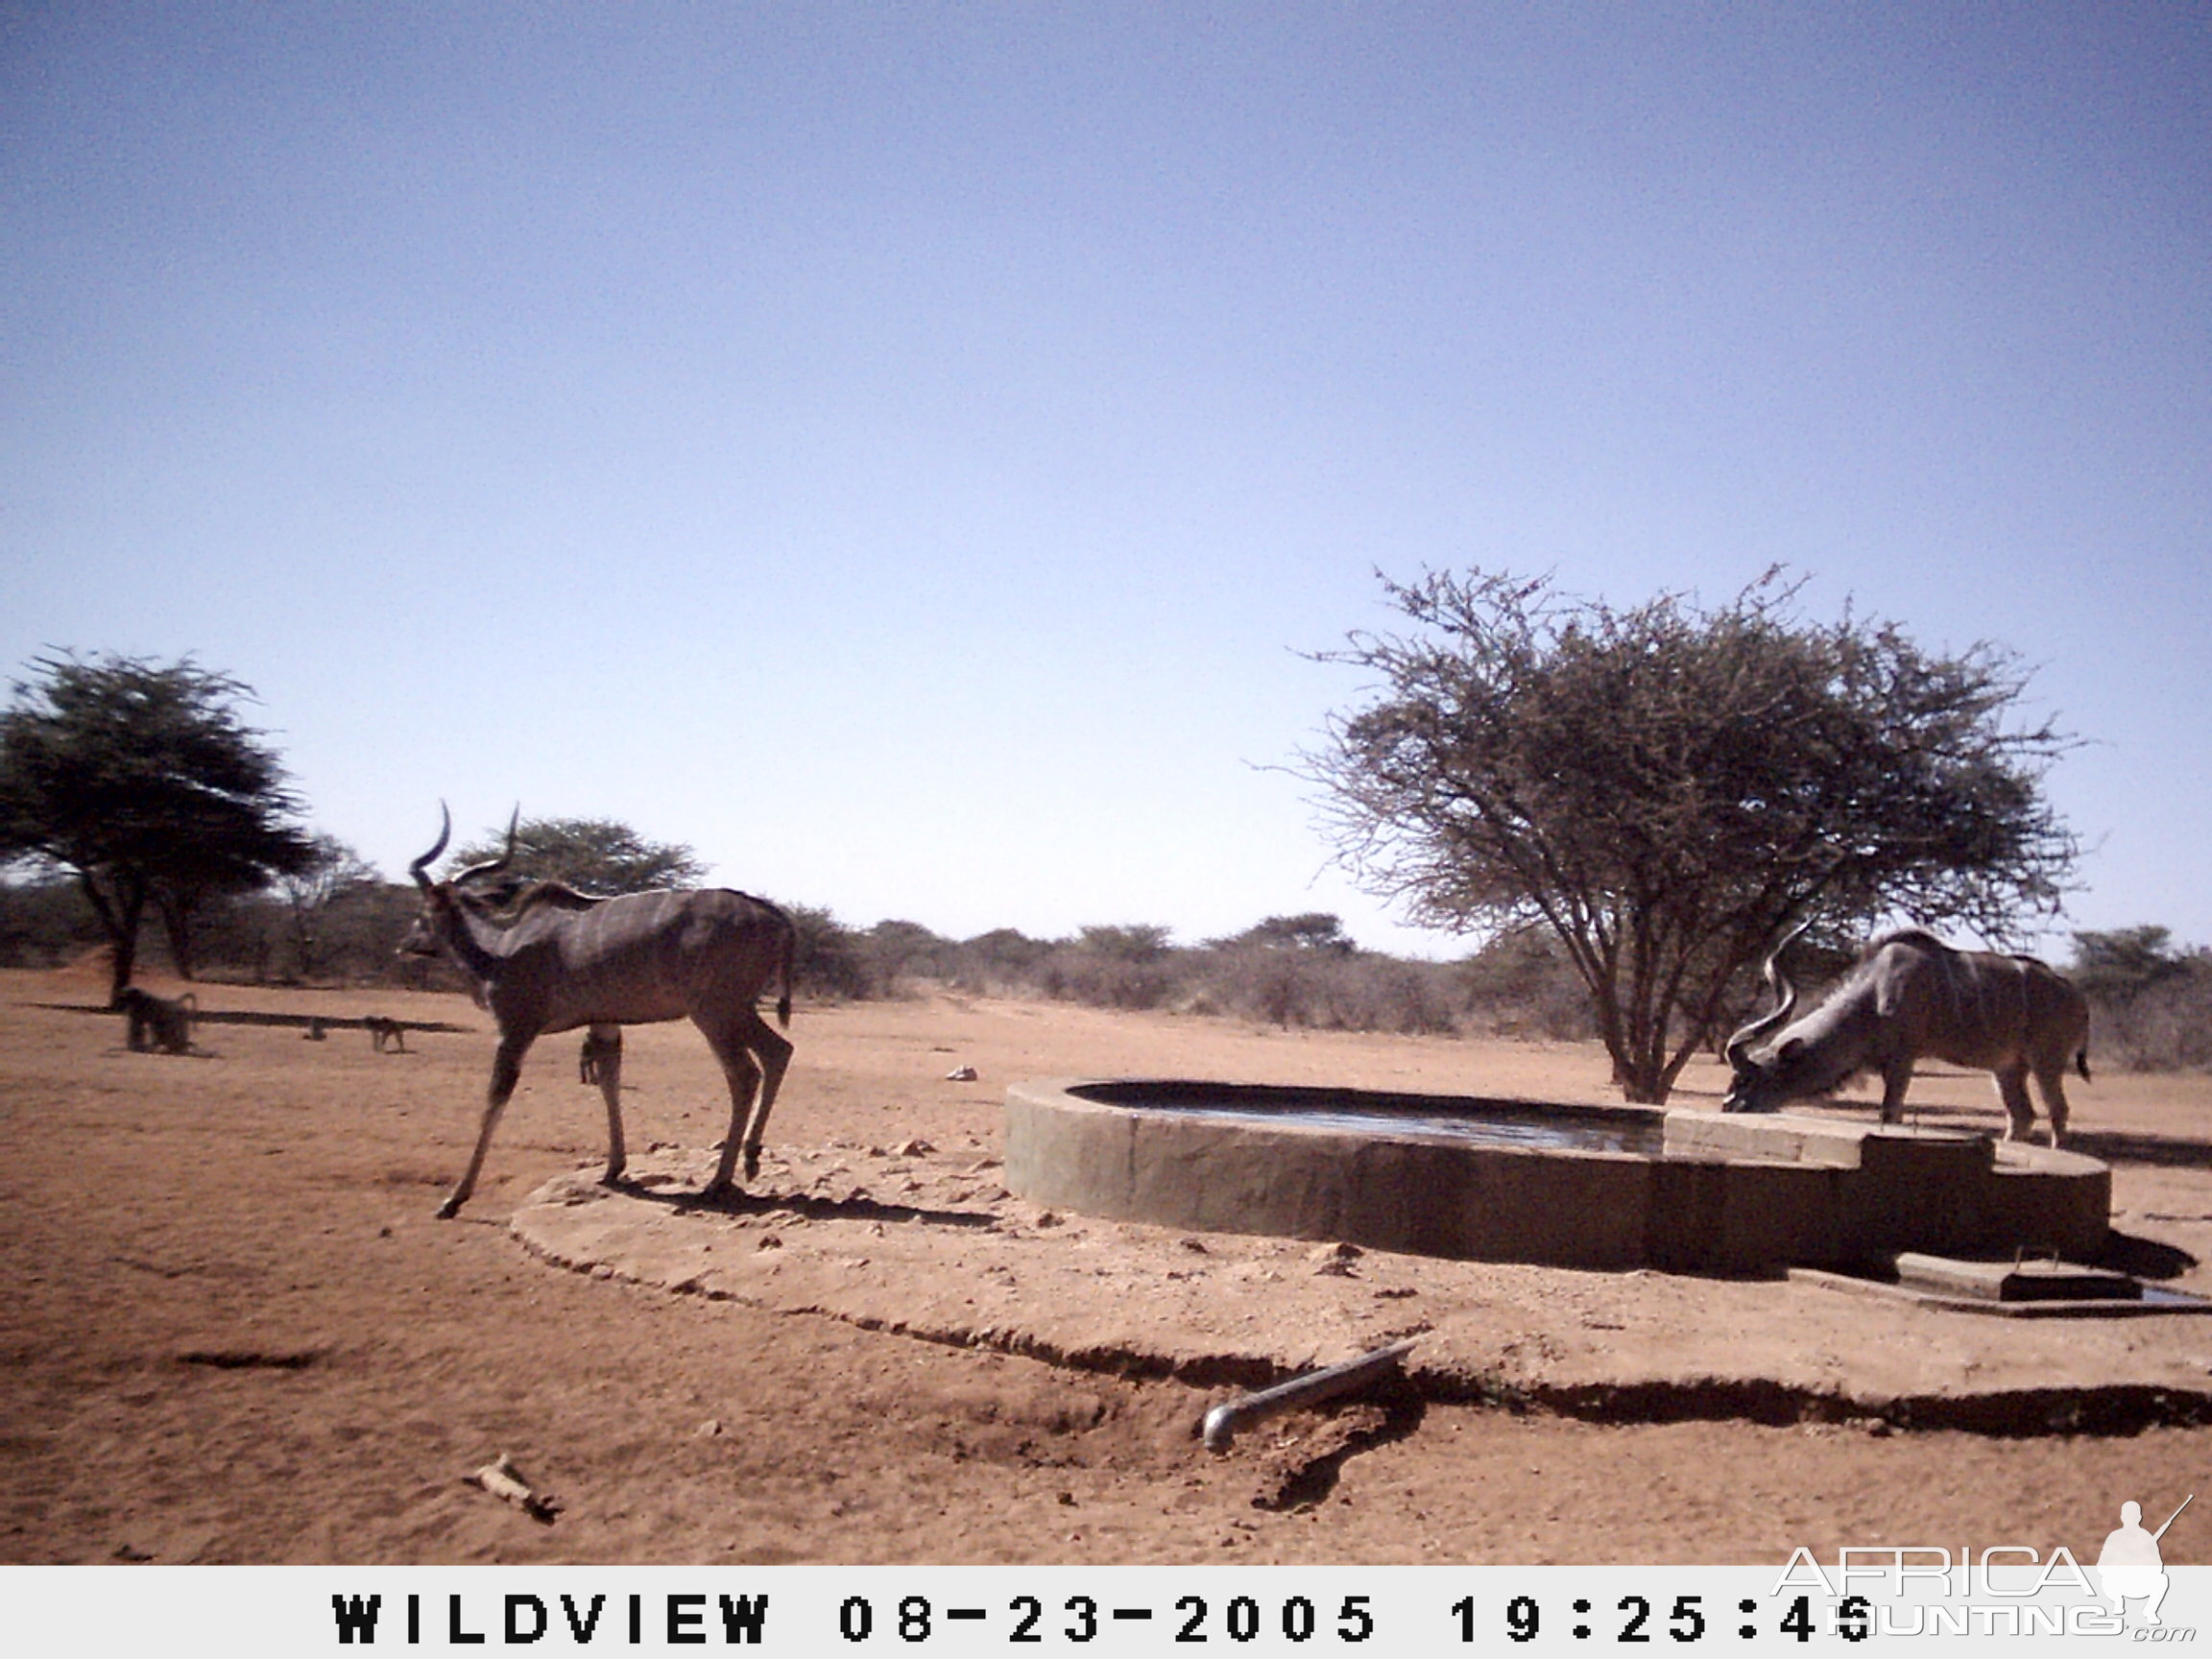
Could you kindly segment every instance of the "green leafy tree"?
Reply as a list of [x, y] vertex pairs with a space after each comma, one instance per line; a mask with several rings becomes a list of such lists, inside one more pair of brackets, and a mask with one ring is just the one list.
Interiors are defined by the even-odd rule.
[[1370, 891], [1404, 902], [1423, 925], [1483, 932], [1539, 924], [1555, 934], [1584, 987], [1627, 1098], [1659, 1103], [1720, 1017], [1727, 986], [1796, 921], [1818, 917], [1832, 927], [1898, 914], [1931, 926], [1959, 922], [1996, 941], [2011, 937], [2020, 910], [2055, 913], [2079, 848], [2039, 789], [2044, 770], [2071, 740], [2018, 711], [2027, 678], [2007, 651], [1983, 643], [1952, 656], [1923, 651], [1894, 623], [1803, 621], [1776, 571], [1714, 610], [1671, 593], [1626, 610], [1560, 593], [1552, 584], [1476, 571], [1384, 587], [1416, 631], [1405, 637], [1360, 634], [1323, 659], [1365, 669], [1381, 685], [1363, 705], [1331, 718], [1325, 747], [1303, 757], [1340, 859]]
[[[621, 894], [697, 885], [709, 869], [688, 845], [649, 842], [629, 825], [612, 819], [543, 818], [519, 821], [511, 873], [517, 880], [553, 879], [596, 894]], [[456, 851], [447, 862], [454, 869], [496, 859], [507, 847], [504, 830]]]
[[256, 890], [276, 877], [304, 868], [313, 849], [292, 819], [299, 807], [277, 756], [238, 715], [235, 705], [253, 693], [230, 675], [202, 669], [188, 658], [171, 664], [108, 654], [88, 661], [67, 656], [36, 661], [31, 678], [13, 685], [14, 704], [0, 719], [0, 855], [70, 872], [113, 949], [111, 999], [131, 984], [142, 921], [150, 904], [163, 917], [178, 972], [191, 977], [193, 919], [215, 898]]

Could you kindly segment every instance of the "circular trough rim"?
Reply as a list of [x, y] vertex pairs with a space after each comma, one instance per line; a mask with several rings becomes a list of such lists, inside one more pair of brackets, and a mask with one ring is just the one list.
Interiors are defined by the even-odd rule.
[[[1957, 1255], [2049, 1248], [2075, 1260], [2103, 1247], [2110, 1207], [2110, 1169], [2079, 1154], [1994, 1142], [1984, 1134], [1772, 1115], [1747, 1115], [1186, 1078], [1078, 1077], [1016, 1082], [1006, 1092], [1006, 1186], [1031, 1202], [1111, 1218], [1208, 1231], [1333, 1240], [1416, 1254], [1573, 1267], [1747, 1273], [1796, 1265], [1852, 1266], [1905, 1249]], [[1279, 1123], [1182, 1116], [1169, 1102], [1174, 1095], [1396, 1103], [1432, 1114], [1489, 1109], [1664, 1126], [1657, 1152], [1497, 1144], [1439, 1135], [1377, 1137], [1286, 1119]]]
[[[1644, 1105], [1537, 1101], [1516, 1097], [1440, 1094], [1413, 1092], [1170, 1078], [1118, 1078], [1098, 1080], [1069, 1080], [1053, 1085], [1070, 1099], [1112, 1110], [1155, 1114], [1185, 1119], [1218, 1103], [1254, 1114], [1280, 1105], [1286, 1114], [1280, 1120], [1250, 1123], [1270, 1133], [1337, 1135], [1349, 1133], [1340, 1126], [1302, 1119], [1297, 1114], [1353, 1097], [1363, 1107], [1432, 1118], [1492, 1116], [1565, 1118], [1592, 1125], [1613, 1125], [1654, 1142], [1652, 1150], [1565, 1145], [1533, 1146], [1508, 1142], [1477, 1142], [1497, 1151], [1530, 1152], [1552, 1157], [1574, 1156], [1647, 1158], [1662, 1156], [1668, 1111]], [[1471, 1142], [1447, 1131], [1409, 1127], [1394, 1133], [1390, 1139], [1458, 1145]], [[1202, 1104], [1166, 1097], [1199, 1090], [1210, 1097]]]

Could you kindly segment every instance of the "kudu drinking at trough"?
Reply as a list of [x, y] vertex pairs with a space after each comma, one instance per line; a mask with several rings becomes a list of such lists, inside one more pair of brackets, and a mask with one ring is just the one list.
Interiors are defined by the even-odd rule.
[[606, 1183], [620, 1179], [626, 1161], [620, 1108], [620, 1026], [689, 1018], [703, 1033], [726, 1074], [733, 1104], [732, 1123], [706, 1197], [727, 1195], [741, 1149], [748, 1179], [757, 1173], [764, 1130], [793, 1046], [759, 1016], [755, 1004], [772, 981], [779, 983], [778, 1021], [788, 1024], [795, 931], [785, 913], [767, 902], [730, 890], [666, 890], [605, 898], [589, 897], [555, 881], [524, 886], [503, 918], [495, 898], [470, 886], [508, 869], [516, 847], [513, 822], [502, 856], [433, 882], [426, 870], [447, 846], [451, 820], [442, 807], [442, 830], [434, 846], [409, 866], [422, 896], [421, 913], [401, 949], [418, 954], [443, 950], [472, 979], [500, 1031], [481, 1130], [467, 1170], [437, 1214], [454, 1216], [473, 1190], [501, 1113], [516, 1088], [523, 1056], [538, 1036], [588, 1026], [610, 1127]]
[[1779, 966], [1782, 952], [1804, 929], [1799, 927], [1769, 954], [1764, 970], [1779, 1005], [1731, 1037], [1724, 1054], [1734, 1073], [1723, 1112], [1771, 1112], [1790, 1100], [1828, 1093], [1863, 1070], [1883, 1078], [1882, 1121], [1897, 1122], [1916, 1060], [1925, 1057], [1992, 1072], [2009, 1120], [2008, 1140], [2027, 1141], [2034, 1118], [2026, 1080], [2032, 1073], [2049, 1114], [2052, 1145], [2060, 1145], [2069, 1125], [2063, 1076], [2069, 1063], [2087, 1080], [2088, 1007], [2080, 990], [2047, 965], [2032, 957], [1959, 950], [1918, 928], [1897, 931], [1874, 942], [1818, 1008], [1792, 1022], [1798, 991]]

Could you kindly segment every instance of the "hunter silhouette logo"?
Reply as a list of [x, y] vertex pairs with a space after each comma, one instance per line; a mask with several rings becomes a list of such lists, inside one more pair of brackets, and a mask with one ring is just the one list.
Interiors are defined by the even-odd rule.
[[1793, 1619], [1812, 1619], [1810, 1590], [1838, 1600], [1837, 1612], [1858, 1631], [1845, 1636], [2006, 1635], [2126, 1636], [2136, 1642], [2194, 1641], [2198, 1633], [2192, 1626], [2167, 1624], [2159, 1615], [2171, 1584], [2160, 1543], [2194, 1500], [2192, 1492], [2153, 1532], [2142, 1527], [2142, 1505], [2130, 1500], [2120, 1506], [2121, 1525], [2107, 1535], [2092, 1568], [2085, 1567], [2063, 1543], [2043, 1551], [2024, 1543], [2000, 1543], [1981, 1548], [1896, 1544], [1840, 1547], [1831, 1577], [1806, 1546], [1797, 1546], [1767, 1594], [1795, 1596]]
[[2141, 1527], [2141, 1506], [2131, 1500], [2121, 1506], [2122, 1526], [2108, 1534], [2097, 1559], [2098, 1576], [2115, 1616], [2125, 1618], [2127, 1601], [2140, 1599], [2144, 1602], [2142, 1621], [2149, 1625], [2160, 1624], [2157, 1610], [2170, 1585], [2158, 1542], [2194, 1498], [2193, 1492], [2154, 1533]]

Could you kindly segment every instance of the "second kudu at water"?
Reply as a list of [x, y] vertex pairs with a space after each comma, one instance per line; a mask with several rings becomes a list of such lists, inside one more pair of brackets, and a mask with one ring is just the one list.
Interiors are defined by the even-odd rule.
[[778, 1020], [788, 1025], [795, 933], [788, 916], [768, 902], [727, 889], [667, 890], [599, 899], [549, 880], [528, 884], [508, 906], [477, 884], [508, 869], [516, 847], [513, 822], [502, 856], [433, 882], [427, 869], [448, 844], [451, 819], [442, 806], [442, 830], [435, 845], [408, 867], [422, 895], [422, 912], [400, 949], [418, 954], [443, 950], [477, 983], [479, 998], [496, 1020], [499, 1035], [480, 1134], [466, 1171], [437, 1214], [453, 1217], [472, 1192], [501, 1114], [517, 1084], [523, 1057], [538, 1036], [588, 1026], [609, 1124], [608, 1184], [620, 1179], [626, 1161], [620, 1108], [620, 1026], [689, 1018], [704, 1034], [727, 1076], [733, 1118], [707, 1197], [727, 1195], [741, 1148], [748, 1179], [757, 1174], [764, 1129], [791, 1055], [792, 1044], [761, 1018], [755, 1005], [772, 982], [779, 986]]
[[2089, 1009], [2080, 992], [2054, 970], [2032, 957], [1956, 950], [1919, 928], [1895, 931], [1868, 946], [1857, 964], [1812, 1013], [1795, 1019], [1798, 990], [1780, 967], [1782, 952], [1805, 928], [1799, 927], [1768, 955], [1764, 972], [1778, 999], [1776, 1008], [1735, 1033], [1724, 1050], [1733, 1074], [1723, 1112], [1769, 1112], [1791, 1100], [1827, 1093], [1863, 1070], [1883, 1079], [1882, 1121], [1898, 1121], [1916, 1060], [1931, 1058], [1992, 1072], [2009, 1120], [2008, 1139], [2028, 1141], [2034, 1117], [2026, 1080], [2032, 1074], [2044, 1098], [2054, 1148], [2064, 1141], [2070, 1116], [2062, 1078], [2070, 1062], [2086, 1081]]

